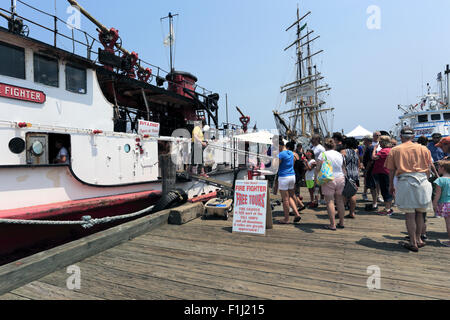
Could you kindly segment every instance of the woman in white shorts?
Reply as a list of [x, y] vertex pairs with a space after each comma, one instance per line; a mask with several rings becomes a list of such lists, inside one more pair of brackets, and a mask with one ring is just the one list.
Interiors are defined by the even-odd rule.
[[294, 168], [294, 155], [292, 151], [286, 149], [284, 143], [280, 138], [280, 149], [281, 151], [278, 156], [279, 160], [278, 184], [278, 188], [281, 194], [282, 198], [284, 212], [285, 218], [279, 223], [285, 224], [289, 224], [289, 216], [290, 208], [292, 208], [296, 216], [294, 220], [295, 224], [301, 220], [301, 217], [297, 209], [297, 206], [295, 200], [295, 184], [296, 180]]

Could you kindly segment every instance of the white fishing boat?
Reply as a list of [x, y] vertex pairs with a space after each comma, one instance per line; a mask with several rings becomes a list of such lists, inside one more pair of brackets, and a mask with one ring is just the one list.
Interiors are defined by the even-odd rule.
[[450, 69], [448, 64], [445, 71], [446, 78], [445, 80], [440, 72], [437, 77], [438, 92], [432, 92], [430, 84], [427, 84], [427, 94], [423, 95], [418, 103], [405, 106], [399, 105], [398, 109], [402, 111], [403, 115], [399, 117], [400, 121], [398, 122], [393, 130], [394, 135], [398, 137], [402, 128], [406, 126], [410, 127], [414, 130], [416, 138], [424, 136], [430, 139], [434, 133], [439, 133], [444, 137], [450, 135], [450, 120], [449, 97], [449, 79]]

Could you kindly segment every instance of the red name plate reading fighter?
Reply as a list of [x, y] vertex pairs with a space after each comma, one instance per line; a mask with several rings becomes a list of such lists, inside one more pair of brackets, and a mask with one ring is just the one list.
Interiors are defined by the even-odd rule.
[[42, 91], [38, 91], [30, 89], [19, 87], [7, 84], [0, 83], [0, 96], [13, 99], [21, 100], [29, 102], [43, 104], [46, 100], [46, 95]]

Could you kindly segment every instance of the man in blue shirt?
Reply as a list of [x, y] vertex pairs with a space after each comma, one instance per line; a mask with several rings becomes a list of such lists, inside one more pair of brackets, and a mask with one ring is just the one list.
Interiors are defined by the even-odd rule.
[[446, 155], [441, 148], [435, 146], [438, 144], [442, 138], [442, 135], [439, 133], [434, 133], [432, 136], [432, 143], [431, 141], [428, 145], [428, 149], [430, 150], [433, 160], [433, 162], [436, 162], [442, 160]]

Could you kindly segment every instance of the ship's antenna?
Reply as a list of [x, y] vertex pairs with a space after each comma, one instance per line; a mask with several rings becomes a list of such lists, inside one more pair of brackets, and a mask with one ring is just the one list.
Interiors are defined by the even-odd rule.
[[178, 14], [174, 14], [172, 15], [170, 11], [168, 15], [168, 16], [161, 18], [161, 20], [167, 19], [168, 17], [169, 21], [169, 34], [168, 39], [170, 47], [170, 72], [173, 72], [173, 44], [174, 40], [173, 23], [173, 17], [178, 16]]
[[16, 0], [11, 0], [11, 19], [14, 20], [16, 15], [16, 10], [17, 4]]
[[450, 84], [449, 80], [450, 70], [450, 66], [447, 64], [445, 72], [446, 77], [447, 81], [447, 108], [449, 108], [450, 106]]

